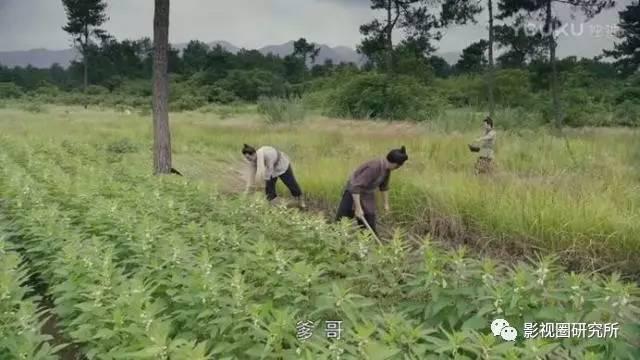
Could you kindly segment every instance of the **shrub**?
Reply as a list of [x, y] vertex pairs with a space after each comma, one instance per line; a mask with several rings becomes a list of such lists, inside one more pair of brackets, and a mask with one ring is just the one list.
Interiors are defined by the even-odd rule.
[[138, 145], [126, 138], [120, 140], [112, 142], [106, 147], [107, 152], [115, 154], [120, 154], [133, 153], [138, 151]]
[[118, 88], [124, 83], [124, 78], [119, 75], [115, 75], [108, 78], [108, 79], [104, 81], [105, 86], [108, 90], [109, 92], [113, 92], [114, 90]]
[[630, 100], [628, 100], [617, 106], [616, 105], [613, 122], [617, 125], [625, 126], [636, 127], [640, 126], [640, 104]]
[[248, 101], [256, 101], [259, 97], [264, 96], [271, 97], [284, 95], [285, 89], [284, 80], [280, 77], [270, 72], [262, 70], [235, 70], [230, 72], [226, 78], [218, 82], [219, 86], [241, 99]]
[[632, 102], [640, 105], [640, 74], [636, 74], [631, 76], [626, 80], [624, 85], [620, 91], [617, 94], [615, 98], [615, 104], [621, 104], [625, 102]]
[[258, 112], [263, 115], [266, 121], [271, 124], [284, 123], [291, 123], [304, 120], [306, 116], [306, 110], [302, 100], [299, 98], [291, 98], [287, 99], [281, 98], [268, 98], [264, 97], [259, 99], [258, 104]]
[[631, 102], [640, 103], [640, 88], [636, 87], [624, 87], [616, 97], [615, 101], [618, 105], [619, 104], [629, 101]]
[[484, 84], [482, 78], [478, 76], [463, 75], [444, 79], [440, 79], [435, 82], [435, 87], [442, 95], [447, 102], [448, 103], [455, 107], [461, 107], [476, 106], [485, 101], [486, 97], [485, 92], [483, 89]]
[[22, 106], [22, 110], [32, 113], [45, 113], [47, 110], [45, 106], [38, 102], [36, 102], [30, 101]]
[[325, 109], [328, 105], [327, 106], [329, 99], [330, 95], [330, 91], [323, 89], [324, 90], [312, 91], [308, 92], [303, 95], [302, 100], [305, 106], [309, 109]]
[[205, 97], [197, 95], [187, 95], [185, 94], [169, 104], [172, 111], [192, 111], [204, 106], [207, 105], [207, 101]]
[[131, 107], [145, 109], [150, 109], [152, 106], [152, 99], [149, 97], [130, 97], [124, 99], [123, 104], [124, 104]]
[[495, 98], [496, 104], [506, 107], [529, 107], [535, 99], [529, 85], [528, 78], [528, 72], [524, 70], [514, 69], [496, 71], [495, 77]]
[[91, 95], [104, 95], [109, 93], [109, 90], [106, 88], [102, 86], [96, 85], [89, 85], [86, 90], [86, 94]]
[[602, 104], [595, 101], [590, 94], [585, 89], [577, 88], [573, 88], [565, 92], [562, 97], [562, 103], [564, 107], [564, 123], [568, 126], [576, 127], [581, 126], [601, 126], [606, 125], [604, 115], [607, 111]]
[[142, 117], [146, 117], [151, 115], [152, 114], [152, 110], [151, 107], [143, 107], [138, 111], [138, 115]]
[[60, 95], [57, 99], [57, 101], [64, 105], [72, 106], [75, 105], [80, 105], [85, 103], [86, 102], [85, 98], [86, 96], [78, 92], [67, 92], [69, 93], [64, 93]]
[[128, 95], [132, 95], [138, 97], [148, 97], [152, 96], [152, 86], [150, 80], [139, 80], [133, 81], [129, 80], [122, 83], [117, 89], [117, 93], [122, 94]]
[[431, 90], [410, 77], [400, 76], [389, 80], [386, 75], [372, 73], [355, 76], [329, 94], [327, 113], [332, 116], [345, 117], [402, 120], [414, 120], [418, 121], [431, 119], [442, 111], [444, 104]]
[[228, 104], [238, 100], [238, 97], [233, 94], [233, 93], [226, 90], [218, 86], [206, 86], [201, 88], [198, 92], [202, 94], [206, 98], [207, 102], [212, 103]]
[[60, 95], [61, 93], [59, 88], [53, 85], [49, 84], [45, 84], [41, 86], [40, 86], [33, 91], [33, 95], [48, 98], [54, 98]]
[[0, 82], [0, 99], [13, 99], [20, 98], [23, 94], [22, 90], [20, 87], [13, 83], [9, 82]]

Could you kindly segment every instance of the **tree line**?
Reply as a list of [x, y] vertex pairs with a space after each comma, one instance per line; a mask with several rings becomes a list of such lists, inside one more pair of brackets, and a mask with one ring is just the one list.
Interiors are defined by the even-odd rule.
[[[356, 50], [367, 60], [360, 68], [355, 64], [335, 64], [328, 60], [320, 64], [316, 63], [319, 47], [303, 38], [295, 41], [293, 54], [283, 57], [243, 49], [234, 54], [219, 46], [211, 47], [201, 41], [191, 41], [182, 52], [169, 45], [167, 49], [168, 69], [178, 97], [182, 92], [184, 104], [204, 102], [255, 101], [261, 96], [282, 96], [299, 95], [312, 88], [317, 80], [345, 72], [371, 72], [385, 75], [389, 84], [400, 76], [407, 75], [415, 78], [425, 85], [433, 85], [433, 79], [472, 76], [483, 76], [487, 103], [490, 113], [494, 111], [500, 90], [496, 88], [496, 70], [519, 69], [526, 71], [532, 91], [549, 91], [555, 125], [561, 125], [565, 119], [568, 103], [561, 107], [566, 72], [579, 67], [597, 78], [622, 80], [637, 72], [640, 61], [638, 54], [640, 5], [636, 0], [620, 13], [620, 32], [614, 48], [602, 55], [617, 60], [613, 63], [603, 62], [600, 58], [578, 61], [572, 58], [556, 59], [557, 40], [553, 30], [562, 27], [562, 21], [556, 13], [557, 8], [567, 6], [573, 11], [590, 18], [615, 4], [609, 0], [490, 0], [476, 1], [454, 0], [371, 0], [371, 9], [383, 16], [359, 27], [364, 38]], [[108, 19], [106, 2], [98, 0], [62, 0], [69, 20], [63, 29], [69, 33], [83, 58], [66, 68], [54, 64], [50, 69], [0, 67], [0, 82], [10, 82], [28, 91], [52, 85], [66, 91], [79, 89], [96, 92], [96, 86], [113, 93], [129, 86], [132, 81], [150, 82], [153, 72], [154, 46], [150, 38], [119, 41], [100, 28]], [[456, 64], [450, 65], [436, 54], [436, 45], [447, 28], [485, 20], [490, 24], [486, 38], [466, 46]], [[526, 24], [537, 21], [542, 26], [536, 31], [527, 31]], [[150, 86], [139, 93], [150, 96]], [[494, 59], [494, 48], [501, 51]]]

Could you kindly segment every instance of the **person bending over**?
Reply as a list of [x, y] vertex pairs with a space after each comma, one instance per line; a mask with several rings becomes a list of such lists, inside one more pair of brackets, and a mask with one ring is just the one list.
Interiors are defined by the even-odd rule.
[[388, 193], [391, 171], [395, 170], [402, 166], [408, 159], [405, 147], [403, 146], [399, 149], [395, 149], [390, 151], [385, 158], [380, 158], [368, 161], [360, 166], [352, 173], [344, 189], [342, 199], [337, 211], [336, 222], [345, 217], [352, 219], [355, 217], [361, 227], [366, 227], [363, 221], [366, 221], [377, 236], [376, 223], [376, 204], [375, 191], [379, 189], [383, 193], [384, 207], [385, 211], [389, 211], [389, 202]]
[[271, 146], [263, 146], [256, 150], [254, 147], [245, 144], [241, 152], [250, 165], [250, 169], [247, 180], [245, 192], [248, 192], [254, 186], [256, 181], [265, 181], [265, 188], [267, 200], [270, 202], [277, 198], [276, 185], [277, 180], [281, 179], [295, 198], [301, 208], [306, 208], [300, 187], [294, 175], [289, 157], [284, 153]]

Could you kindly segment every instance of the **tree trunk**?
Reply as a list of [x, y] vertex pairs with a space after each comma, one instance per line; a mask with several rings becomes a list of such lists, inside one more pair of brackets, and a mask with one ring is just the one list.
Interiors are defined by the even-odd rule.
[[83, 57], [84, 77], [84, 81], [83, 86], [84, 92], [86, 92], [88, 87], [88, 60], [89, 40], [89, 36], [88, 25], [89, 24], [85, 25], [84, 34], [84, 39], [85, 39], [83, 48]]
[[154, 174], [169, 174], [171, 170], [171, 145], [168, 108], [169, 87], [168, 74], [168, 48], [169, 18], [170, 0], [155, 0], [154, 29], [154, 56], [153, 85], [153, 117], [154, 139]]
[[550, 64], [552, 69], [551, 84], [552, 101], [554, 125], [558, 131], [562, 129], [562, 120], [559, 95], [557, 67], [556, 60], [556, 49], [557, 45], [555, 39], [555, 22], [552, 15], [552, 0], [547, 1], [546, 17], [548, 36]]
[[393, 0], [388, 0], [387, 5], [387, 16], [386, 39], [385, 38], [386, 45], [386, 69], [388, 74], [391, 74], [393, 71], [393, 50], [392, 33], [393, 29], [392, 22], [393, 22], [392, 17], [392, 6]]
[[489, 104], [490, 112], [490, 116], [493, 117], [495, 110], [494, 85], [495, 81], [494, 66], [494, 55], [493, 51], [494, 47], [494, 29], [493, 25], [494, 21], [493, 14], [493, 5], [492, 0], [488, 0], [489, 20], [489, 61], [488, 82]]
[[303, 87], [304, 89], [304, 84], [306, 84], [307, 78], [307, 70], [308, 72], [307, 63], [307, 56], [306, 51], [303, 56], [304, 67], [303, 70]]

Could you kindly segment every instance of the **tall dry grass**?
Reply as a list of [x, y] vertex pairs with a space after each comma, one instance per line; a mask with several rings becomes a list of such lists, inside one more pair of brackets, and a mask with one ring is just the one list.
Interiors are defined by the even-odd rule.
[[[230, 171], [238, 172], [241, 164], [240, 149], [243, 143], [274, 145], [290, 155], [295, 172], [306, 194], [317, 203], [323, 204], [330, 216], [337, 205], [344, 184], [351, 171], [362, 162], [385, 154], [390, 148], [406, 145], [410, 158], [405, 167], [393, 173], [391, 183], [392, 213], [381, 218], [385, 224], [402, 227], [418, 234], [430, 232], [460, 243], [471, 243], [479, 248], [495, 248], [522, 255], [533, 255], [534, 251], [557, 252], [565, 263], [576, 268], [598, 269], [605, 266], [628, 273], [637, 272], [640, 267], [640, 140], [639, 132], [622, 129], [585, 129], [568, 131], [567, 139], [553, 136], [543, 128], [535, 127], [506, 131], [500, 129], [502, 119], [498, 114], [497, 172], [491, 177], [477, 177], [473, 175], [474, 156], [465, 145], [479, 135], [482, 114], [456, 111], [433, 123], [426, 124], [344, 121], [315, 117], [300, 125], [267, 125], [258, 116], [249, 114], [223, 119], [214, 113], [191, 112], [171, 115], [174, 166], [187, 176], [200, 178], [205, 183], [223, 186], [230, 180]], [[10, 107], [0, 110], [0, 126], [3, 134], [46, 137], [56, 142], [68, 138], [93, 144], [108, 144], [128, 137], [148, 150], [151, 143], [151, 119], [134, 115], [128, 116], [115, 112], [51, 107], [47, 114], [32, 113]], [[150, 171], [150, 151], [124, 155], [123, 160], [143, 171]], [[516, 121], [517, 114], [504, 113], [505, 121]], [[286, 189], [280, 185], [279, 192], [286, 196]]]

